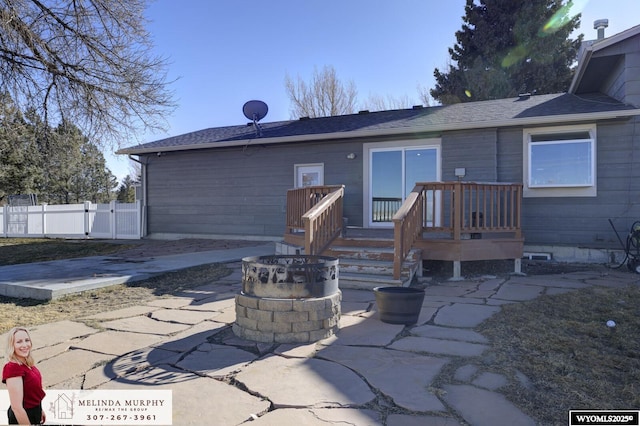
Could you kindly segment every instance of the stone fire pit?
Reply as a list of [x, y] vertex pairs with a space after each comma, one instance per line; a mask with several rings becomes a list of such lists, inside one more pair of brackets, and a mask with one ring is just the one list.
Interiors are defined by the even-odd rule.
[[239, 337], [259, 342], [274, 343], [305, 343], [317, 341], [333, 335], [337, 329], [341, 311], [340, 307], [341, 293], [338, 287], [339, 266], [337, 258], [322, 256], [290, 255], [246, 257], [242, 262], [242, 291], [236, 297], [236, 321], [233, 325], [233, 331]]

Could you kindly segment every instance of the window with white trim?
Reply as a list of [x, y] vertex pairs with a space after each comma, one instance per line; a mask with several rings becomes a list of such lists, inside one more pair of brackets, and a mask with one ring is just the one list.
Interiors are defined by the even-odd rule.
[[534, 197], [573, 196], [596, 196], [596, 128], [594, 124], [586, 126], [567, 126], [554, 128], [526, 129], [524, 133], [524, 177], [525, 185], [524, 196]]

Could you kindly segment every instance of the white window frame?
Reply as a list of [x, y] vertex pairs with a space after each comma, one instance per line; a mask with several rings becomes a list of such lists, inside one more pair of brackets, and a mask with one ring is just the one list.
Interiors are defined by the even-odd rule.
[[294, 188], [298, 188], [302, 187], [300, 182], [298, 178], [301, 172], [306, 169], [308, 171], [318, 172], [319, 185], [324, 185], [324, 163], [310, 163], [306, 164], [294, 164]]
[[[523, 197], [527, 198], [540, 197], [595, 197], [597, 193], [597, 137], [595, 124], [586, 124], [582, 125], [561, 126], [523, 129]], [[588, 184], [580, 184], [536, 185], [530, 183], [531, 175], [531, 148], [537, 144], [572, 143], [578, 142], [589, 142], [591, 147], [591, 172], [592, 182]], [[589, 139], [585, 139], [532, 142], [532, 136], [544, 135], [551, 138], [554, 134], [558, 135], [578, 132], [586, 132], [590, 135]]]

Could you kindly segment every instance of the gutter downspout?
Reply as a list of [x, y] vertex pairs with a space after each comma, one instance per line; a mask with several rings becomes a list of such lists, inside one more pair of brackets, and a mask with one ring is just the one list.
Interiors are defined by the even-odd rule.
[[142, 237], [147, 236], [147, 170], [146, 163], [144, 163], [138, 159], [133, 158], [132, 154], [128, 154], [128, 158], [133, 161], [141, 165], [142, 192], [142, 224], [141, 222]]

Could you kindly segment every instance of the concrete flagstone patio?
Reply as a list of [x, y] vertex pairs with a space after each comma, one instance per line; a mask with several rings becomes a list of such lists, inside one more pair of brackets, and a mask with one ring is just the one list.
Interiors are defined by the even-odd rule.
[[[554, 276], [515, 276], [503, 279], [490, 277], [468, 281], [429, 285], [418, 323], [409, 327], [383, 323], [378, 318], [373, 291], [344, 290], [339, 333], [329, 338], [312, 344], [264, 344], [240, 339], [232, 333], [230, 326], [235, 319], [233, 297], [241, 288], [240, 262], [229, 263], [233, 273], [213, 284], [172, 297], [158, 298], [146, 305], [126, 308], [88, 317], [96, 327], [90, 327], [78, 321], [64, 321], [33, 327], [31, 332], [35, 347], [34, 352], [48, 389], [171, 389], [173, 397], [173, 424], [178, 425], [313, 425], [342, 424], [403, 426], [420, 425], [450, 426], [468, 424], [479, 426], [502, 424], [517, 425], [535, 425], [536, 421], [510, 402], [500, 391], [513, 379], [483, 369], [480, 357], [494, 344], [473, 329], [499, 311], [502, 304], [534, 299], [541, 295], [573, 291], [590, 285], [627, 286], [638, 282], [637, 275], [612, 270], [605, 278], [596, 271]], [[452, 381], [435, 388], [434, 381], [447, 365], [457, 366]], [[528, 387], [528, 377], [517, 377], [519, 386]]]

